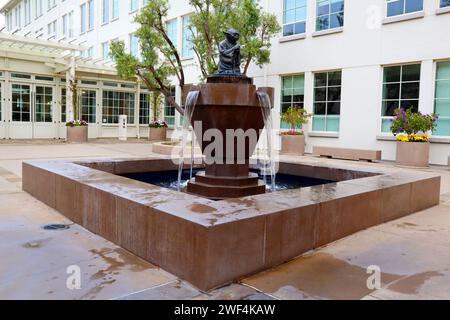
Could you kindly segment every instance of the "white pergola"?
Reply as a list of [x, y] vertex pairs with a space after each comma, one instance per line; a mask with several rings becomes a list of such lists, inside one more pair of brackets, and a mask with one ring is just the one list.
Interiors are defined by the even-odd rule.
[[65, 73], [67, 89], [67, 102], [68, 118], [73, 120], [72, 92], [70, 84], [75, 81], [75, 77], [76, 71], [83, 72], [107, 75], [116, 75], [116, 71], [113, 62], [100, 59], [93, 59], [89, 57], [83, 57], [82, 52], [89, 49], [81, 44], [68, 43], [60, 41], [39, 39], [37, 38], [18, 36], [4, 33], [0, 33], [0, 57], [16, 59], [28, 61], [36, 61], [44, 63], [47, 67], [52, 68], [55, 74]]

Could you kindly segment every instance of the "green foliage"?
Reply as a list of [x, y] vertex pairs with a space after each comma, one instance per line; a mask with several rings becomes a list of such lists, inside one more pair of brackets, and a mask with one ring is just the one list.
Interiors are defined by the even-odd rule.
[[[270, 54], [271, 38], [281, 30], [275, 15], [264, 13], [257, 0], [189, 0], [195, 11], [190, 18], [191, 23], [190, 30], [193, 47], [203, 79], [212, 74], [216, 73], [218, 69], [218, 45], [225, 38], [223, 32], [230, 27], [237, 29], [241, 36], [243, 74], [247, 73], [248, 68], [253, 61], [258, 67], [270, 62]], [[141, 56], [139, 59], [126, 51], [123, 41], [112, 42], [110, 47], [111, 57], [116, 63], [116, 68], [119, 76], [126, 80], [140, 78], [151, 91], [157, 91], [163, 94], [169, 103], [182, 113], [183, 109], [178, 105], [171, 95], [171, 81], [175, 79], [180, 87], [185, 86], [185, 79], [183, 65], [175, 44], [169, 38], [166, 25], [169, 8], [168, 0], [151, 0], [134, 19], [139, 26], [135, 34], [139, 40]]]
[[287, 123], [290, 125], [292, 130], [294, 130], [299, 126], [305, 124], [307, 124], [312, 116], [312, 114], [308, 114], [306, 110], [302, 108], [299, 108], [294, 106], [290, 106], [286, 112], [282, 113], [281, 118], [282, 121]]
[[261, 66], [270, 62], [270, 55], [271, 39], [282, 29], [278, 23], [276, 16], [272, 14], [264, 13], [258, 1], [250, 0], [190, 0], [190, 4], [194, 7], [195, 12], [191, 17], [191, 28], [194, 51], [198, 59], [203, 78], [215, 73], [218, 71], [218, 47], [220, 42], [225, 39], [223, 32], [231, 26], [240, 32], [241, 38], [239, 42], [242, 48], [242, 63], [243, 73], [246, 74], [251, 63]]
[[434, 114], [424, 115], [419, 112], [418, 113], [414, 112], [410, 109], [406, 110], [402, 109], [397, 109], [395, 112], [395, 116], [392, 122], [391, 130], [394, 135], [402, 134], [406, 134], [409, 136], [414, 136], [420, 133], [426, 133], [435, 129], [437, 124], [436, 122], [438, 117]]

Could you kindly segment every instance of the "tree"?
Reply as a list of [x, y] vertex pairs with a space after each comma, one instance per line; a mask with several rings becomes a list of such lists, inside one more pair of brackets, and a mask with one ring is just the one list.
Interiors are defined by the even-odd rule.
[[[240, 30], [243, 62], [243, 73], [246, 74], [252, 62], [259, 66], [270, 62], [270, 49], [272, 37], [281, 30], [275, 15], [264, 13], [258, 2], [254, 0], [189, 0], [195, 12], [191, 16], [190, 37], [202, 76], [202, 80], [218, 71], [218, 45], [224, 38], [223, 32], [230, 27]], [[119, 77], [126, 79], [140, 78], [146, 85], [150, 91], [156, 91], [161, 93], [169, 104], [175, 107], [178, 112], [183, 113], [183, 109], [176, 102], [171, 93], [171, 87], [174, 80], [182, 89], [185, 85], [185, 75], [182, 61], [175, 43], [170, 39], [166, 24], [169, 8], [168, 0], [151, 0], [134, 19], [139, 26], [135, 36], [139, 39], [141, 56], [138, 58], [127, 52], [123, 41], [116, 41], [111, 43], [111, 56], [116, 63], [116, 67]]]

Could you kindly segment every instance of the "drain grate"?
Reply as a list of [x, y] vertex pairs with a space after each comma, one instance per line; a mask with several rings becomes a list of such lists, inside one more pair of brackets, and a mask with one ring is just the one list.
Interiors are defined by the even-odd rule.
[[70, 228], [70, 226], [69, 225], [59, 224], [49, 224], [42, 227], [45, 230], [65, 230]]

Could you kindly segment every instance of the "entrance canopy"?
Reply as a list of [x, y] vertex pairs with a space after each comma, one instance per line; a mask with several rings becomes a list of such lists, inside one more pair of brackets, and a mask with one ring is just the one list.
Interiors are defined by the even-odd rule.
[[89, 48], [82, 45], [34, 38], [0, 33], [0, 57], [8, 58], [31, 61], [37, 61], [44, 62], [46, 66], [54, 68], [54, 73], [61, 73], [73, 67], [78, 71], [114, 75], [116, 74], [115, 69], [111, 61], [105, 61], [101, 59], [94, 60], [89, 57], [83, 57], [81, 53]]

